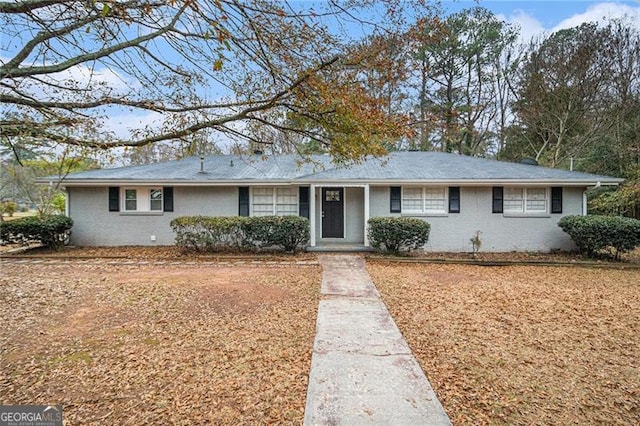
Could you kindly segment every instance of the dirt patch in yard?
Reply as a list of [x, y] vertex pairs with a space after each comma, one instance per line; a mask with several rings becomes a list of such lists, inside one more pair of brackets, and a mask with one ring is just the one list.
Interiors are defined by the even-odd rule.
[[455, 265], [404, 265], [368, 261], [368, 269], [391, 313], [419, 361], [454, 424], [640, 424], [640, 271], [603, 270], [582, 268], [522, 267], [486, 267]]
[[315, 266], [285, 267], [260, 267], [189, 265], [117, 265], [95, 262], [28, 263], [2, 262], [0, 281], [0, 324], [0, 400], [6, 404], [62, 403], [65, 419], [72, 424], [250, 424], [298, 424], [302, 422], [315, 328], [321, 270]]

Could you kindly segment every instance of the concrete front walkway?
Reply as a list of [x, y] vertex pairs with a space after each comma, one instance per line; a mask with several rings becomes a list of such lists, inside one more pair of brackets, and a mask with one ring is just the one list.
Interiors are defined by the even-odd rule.
[[317, 321], [317, 332], [314, 345], [304, 421], [304, 425], [356, 425], [369, 424], [392, 425], [451, 425], [449, 420], [423, 372], [382, 301], [366, 270], [363, 257], [356, 255], [319, 255], [323, 270], [322, 288]]

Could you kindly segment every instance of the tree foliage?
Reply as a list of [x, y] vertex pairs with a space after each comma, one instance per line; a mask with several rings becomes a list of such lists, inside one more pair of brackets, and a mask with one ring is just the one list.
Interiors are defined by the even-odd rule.
[[[269, 0], [234, 1], [202, 0], [149, 1], [144, 0], [92, 2], [57, 0], [26, 0], [18, 3], [0, 2], [3, 40], [9, 41], [9, 57], [0, 64], [0, 73], [3, 90], [0, 97], [5, 114], [0, 124], [4, 144], [13, 144], [17, 139], [28, 137], [65, 144], [102, 148], [129, 146], [138, 147], [165, 141], [180, 141], [205, 132], [213, 132], [212, 138], [270, 143], [256, 138], [246, 129], [257, 123], [280, 133], [294, 134], [319, 141], [339, 158], [357, 159], [365, 153], [381, 151], [379, 145], [386, 137], [398, 137], [402, 130], [403, 121], [396, 112], [381, 108], [376, 99], [363, 90], [361, 58], [352, 56], [337, 37], [328, 30], [328, 22], [367, 24], [358, 15], [380, 4], [372, 1], [331, 2], [318, 5], [292, 4]], [[105, 127], [105, 119], [115, 116], [149, 117], [152, 123], [131, 128], [131, 135], [116, 134]], [[394, 25], [401, 2], [387, 0], [384, 21]], [[295, 120], [285, 120], [289, 114], [307, 117], [315, 126], [297, 126]]]
[[509, 145], [502, 156], [509, 159], [521, 156], [533, 157], [541, 163], [553, 167], [568, 166], [571, 158], [576, 160], [578, 168], [587, 171], [624, 176], [622, 157], [627, 149], [637, 145], [638, 109], [638, 89], [640, 82], [639, 33], [623, 21], [614, 21], [605, 26], [589, 23], [554, 33], [531, 44], [519, 73], [518, 99], [514, 106], [516, 121], [510, 133]]
[[444, 20], [418, 21], [410, 33], [419, 89], [415, 98], [420, 118], [420, 149], [434, 149], [471, 155], [484, 154], [493, 150], [495, 133], [494, 125], [499, 121], [500, 89], [504, 90], [504, 73], [510, 70], [511, 58], [506, 55], [508, 49], [516, 40], [517, 30], [500, 20], [487, 9], [476, 7], [450, 15]]
[[[70, 173], [99, 168], [99, 163], [85, 156], [83, 152], [69, 148], [60, 148], [58, 153], [54, 150], [47, 152], [33, 152], [33, 156], [19, 161], [12, 155], [8, 155], [0, 160], [0, 165], [2, 169], [0, 173], [0, 199], [13, 201], [22, 204], [33, 206], [40, 215], [60, 214], [64, 213], [65, 201], [64, 194], [61, 187], [62, 180]], [[47, 184], [37, 184], [37, 180], [44, 177], [49, 177]]]

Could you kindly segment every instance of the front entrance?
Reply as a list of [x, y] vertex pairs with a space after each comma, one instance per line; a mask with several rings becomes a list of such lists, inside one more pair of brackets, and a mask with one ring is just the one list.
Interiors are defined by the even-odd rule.
[[344, 238], [344, 188], [322, 188], [322, 238]]

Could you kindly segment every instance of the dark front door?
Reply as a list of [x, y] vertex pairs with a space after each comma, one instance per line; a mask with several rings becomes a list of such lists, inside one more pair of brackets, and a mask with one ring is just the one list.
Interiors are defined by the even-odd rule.
[[322, 238], [344, 238], [344, 188], [322, 188]]

